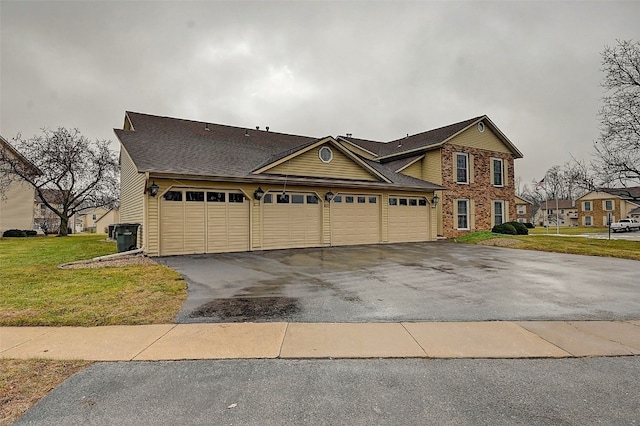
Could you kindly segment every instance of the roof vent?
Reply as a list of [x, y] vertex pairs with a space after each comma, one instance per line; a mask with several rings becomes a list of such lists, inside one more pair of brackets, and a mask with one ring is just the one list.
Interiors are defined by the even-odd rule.
[[259, 126], [254, 127], [257, 129], [255, 130], [259, 130]]
[[203, 130], [207, 131], [210, 131], [209, 124], [207, 123], [205, 123], [205, 129]]
[[269, 126], [266, 126], [266, 130], [268, 133], [269, 129]]
[[346, 133], [346, 137], [350, 138], [351, 136], [352, 138], [352, 133]]
[[249, 136], [249, 132], [247, 128], [245, 131], [245, 136]]

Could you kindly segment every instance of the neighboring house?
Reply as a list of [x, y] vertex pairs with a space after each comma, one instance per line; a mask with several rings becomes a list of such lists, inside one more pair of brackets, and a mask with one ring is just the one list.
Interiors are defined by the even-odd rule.
[[150, 255], [166, 255], [402, 242], [433, 241], [440, 235], [453, 236], [479, 229], [485, 229], [515, 216], [513, 160], [523, 156], [486, 116], [476, 118], [388, 143], [355, 139], [350, 136], [315, 138], [244, 128], [127, 112], [122, 130], [114, 130], [120, 142], [121, 187], [120, 222], [140, 223], [139, 244]]
[[640, 207], [636, 208], [635, 208], [629, 212], [629, 217], [637, 219], [640, 219]]
[[578, 207], [575, 200], [556, 200], [554, 199], [543, 202], [540, 207], [541, 215], [538, 215], [538, 224], [542, 226], [578, 226], [579, 222]]
[[533, 203], [530, 202], [520, 197], [516, 196], [515, 198], [516, 212], [516, 216], [515, 220], [521, 223], [534, 223], [533, 216]]
[[606, 227], [610, 223], [622, 218], [632, 217], [640, 206], [640, 187], [632, 187], [628, 188], [601, 188], [597, 190], [589, 192], [578, 199], [577, 201], [579, 209], [579, 221], [580, 225], [585, 226]]
[[[32, 201], [33, 221], [33, 229], [40, 231], [46, 234], [56, 234], [59, 232], [60, 222], [60, 217], [58, 216], [46, 206], [42, 198], [36, 193]], [[43, 189], [42, 193], [47, 202], [58, 209], [62, 209], [62, 201], [63, 195], [61, 191], [57, 189]], [[68, 221], [70, 225], [74, 223], [75, 217]]]
[[93, 211], [88, 212], [82, 216], [83, 224], [83, 231], [86, 231], [98, 233], [108, 233], [108, 229], [109, 225], [113, 225], [119, 222], [120, 217], [118, 208], [108, 208], [99, 207], [91, 210]]
[[[6, 182], [0, 182], [0, 237], [5, 230], [12, 229], [29, 230], [33, 229], [33, 202], [35, 190], [32, 186], [24, 182], [18, 181], [14, 181], [7, 185]], [[0, 136], [0, 149], [4, 155], [20, 160], [34, 168], [34, 172], [39, 171], [36, 167], [18, 152], [7, 140]]]

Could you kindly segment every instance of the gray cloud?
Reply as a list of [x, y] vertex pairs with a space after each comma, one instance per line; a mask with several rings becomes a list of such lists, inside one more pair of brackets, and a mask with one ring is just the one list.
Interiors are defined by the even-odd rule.
[[525, 183], [542, 176], [548, 167], [568, 161], [570, 155], [587, 159], [597, 132], [597, 116], [601, 95], [600, 51], [618, 39], [640, 39], [640, 2], [132, 2], [22, 2], [4, 1], [0, 3], [1, 47], [0, 81], [1, 99], [0, 133], [9, 138], [20, 132], [29, 137], [43, 127], [78, 127], [88, 138], [115, 139], [111, 129], [122, 126], [124, 111], [129, 110], [249, 127], [269, 125], [273, 130], [315, 136], [353, 133], [356, 137], [389, 140], [487, 113], [526, 156], [516, 162], [516, 172]]

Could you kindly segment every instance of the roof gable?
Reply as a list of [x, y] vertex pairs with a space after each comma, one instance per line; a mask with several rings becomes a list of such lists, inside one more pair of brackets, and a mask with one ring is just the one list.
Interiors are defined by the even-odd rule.
[[[265, 173], [283, 175], [345, 179], [376, 181], [387, 181], [386, 178], [351, 152], [345, 149], [332, 138], [327, 137], [288, 153], [254, 171], [255, 174]], [[319, 152], [324, 147], [330, 149], [332, 154], [332, 161], [324, 162], [320, 157]]]

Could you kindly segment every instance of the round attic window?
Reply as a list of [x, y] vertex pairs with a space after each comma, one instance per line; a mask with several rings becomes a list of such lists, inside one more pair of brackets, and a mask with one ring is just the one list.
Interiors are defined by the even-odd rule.
[[331, 162], [333, 157], [333, 155], [332, 150], [328, 147], [324, 146], [320, 148], [319, 153], [319, 158], [320, 158], [322, 162], [327, 163]]
[[484, 132], [485, 128], [485, 126], [483, 122], [479, 122], [477, 126], [479, 132]]

